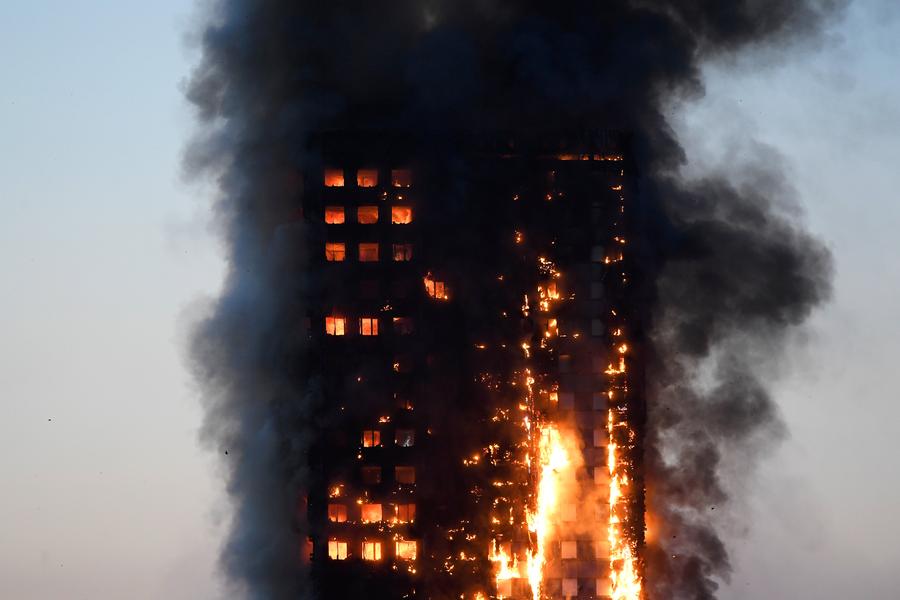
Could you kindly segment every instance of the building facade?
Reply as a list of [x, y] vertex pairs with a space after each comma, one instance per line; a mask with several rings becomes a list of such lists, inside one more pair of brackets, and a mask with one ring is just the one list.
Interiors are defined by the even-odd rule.
[[643, 542], [643, 492], [637, 448], [644, 416], [640, 381], [641, 315], [636, 311], [632, 232], [640, 217], [630, 200], [634, 185], [623, 141], [610, 133], [534, 139], [502, 135], [433, 147], [385, 136], [341, 133], [317, 136], [314, 155], [322, 158], [306, 172], [302, 212], [311, 232], [308, 245], [307, 325], [310, 344], [308, 372], [323, 396], [310, 463], [311, 478], [305, 505], [313, 581], [322, 598], [532, 598], [538, 584], [542, 598], [598, 599], [611, 596], [611, 570], [620, 569], [622, 543], [637, 555]]

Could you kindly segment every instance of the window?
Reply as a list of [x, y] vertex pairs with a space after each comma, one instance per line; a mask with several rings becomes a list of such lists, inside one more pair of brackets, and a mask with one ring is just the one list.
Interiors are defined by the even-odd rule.
[[408, 206], [393, 206], [391, 209], [391, 216], [392, 224], [408, 224], [412, 222], [412, 208]]
[[592, 395], [593, 405], [593, 410], [607, 410], [607, 394], [598, 392], [594, 392]]
[[379, 214], [377, 206], [361, 206], [357, 208], [357, 221], [361, 224], [372, 224], [377, 223]]
[[347, 551], [348, 547], [347, 541], [329, 540], [328, 547], [329, 558], [333, 560], [343, 560], [347, 559], [348, 553]]
[[574, 410], [574, 393], [570, 392], [560, 392], [558, 396], [559, 401], [558, 404], [559, 409], [564, 410]]
[[610, 580], [607, 578], [598, 578], [595, 583], [596, 587], [595, 595], [602, 597], [608, 597], [612, 595], [611, 584]]
[[413, 248], [412, 244], [393, 244], [393, 260], [397, 262], [410, 261], [412, 258], [412, 252]]
[[497, 581], [497, 592], [500, 598], [508, 598], [512, 597], [513, 593], [513, 578], [509, 578], [505, 579], [501, 579]]
[[346, 329], [346, 317], [327, 316], [325, 320], [326, 330], [326, 335], [332, 335], [341, 336], [345, 335]]
[[359, 169], [357, 172], [357, 185], [364, 188], [375, 187], [378, 181], [378, 169]]
[[593, 443], [594, 447], [602, 447], [606, 445], [608, 440], [607, 431], [603, 429], [593, 429]]
[[604, 334], [605, 330], [604, 323], [602, 319], [592, 319], [591, 324], [591, 331], [593, 336], [600, 336]]
[[362, 504], [361, 511], [361, 518], [362, 522], [367, 523], [379, 522], [382, 521], [382, 504]]
[[381, 482], [381, 468], [376, 466], [365, 466], [367, 467], [362, 467], [361, 471], [363, 482], [367, 484], [377, 484]]
[[378, 336], [378, 318], [370, 317], [362, 317], [359, 321], [359, 334], [365, 336]]
[[359, 262], [377, 262], [379, 259], [379, 250], [378, 243], [359, 243]]
[[558, 320], [555, 318], [550, 318], [547, 322], [546, 336], [549, 337], [558, 335], [559, 331], [558, 324]]
[[395, 507], [395, 521], [401, 523], [410, 523], [415, 520], [416, 506], [415, 504], [397, 504]]
[[375, 561], [381, 560], [382, 556], [382, 543], [375, 541], [364, 541], [362, 544], [362, 556], [364, 560]]
[[414, 444], [415, 431], [411, 429], [397, 429], [395, 433], [395, 445], [402, 447], [412, 447]]
[[593, 467], [594, 484], [602, 486], [609, 486], [609, 471], [608, 467]]
[[603, 262], [605, 257], [604, 250], [602, 246], [593, 246], [591, 249], [591, 260], [594, 262]]
[[413, 333], [413, 322], [412, 318], [406, 317], [393, 317], [392, 321], [393, 323], [394, 332], [400, 335], [408, 335]]
[[415, 560], [417, 556], [417, 544], [415, 541], [403, 540], [399, 540], [395, 542], [395, 554], [397, 559], [402, 560]]
[[574, 541], [561, 541], [561, 559], [573, 559], [577, 558], [577, 543]]
[[395, 479], [397, 483], [406, 484], [415, 484], [415, 468], [408, 466], [395, 466]]
[[326, 261], [333, 262], [340, 262], [345, 260], [346, 252], [345, 242], [326, 242], [325, 247], [325, 253]]
[[561, 508], [561, 520], [564, 522], [572, 522], [576, 521], [576, 505], [571, 503], [564, 503]]
[[392, 185], [395, 187], [407, 188], [411, 186], [411, 181], [412, 177], [410, 169], [394, 169], [392, 172]]
[[364, 298], [374, 298], [378, 295], [379, 291], [379, 285], [378, 281], [368, 279], [360, 281], [360, 295]]
[[345, 217], [344, 208], [339, 206], [327, 206], [325, 209], [325, 224], [343, 224], [345, 221]]
[[325, 169], [324, 176], [324, 183], [325, 187], [344, 187], [344, 175], [342, 169], [336, 169], [331, 168]]
[[362, 442], [364, 447], [377, 447], [381, 445], [380, 436], [380, 431], [376, 430], [363, 430]]
[[598, 300], [603, 298], [603, 284], [600, 282], [591, 282], [590, 287], [590, 298], [594, 300]]
[[578, 596], [578, 580], [575, 578], [563, 578], [562, 581], [562, 595], [566, 598], [570, 598]]
[[347, 507], [342, 504], [328, 504], [328, 521], [342, 523], [347, 521]]
[[443, 281], [437, 281], [432, 278], [431, 273], [428, 273], [424, 279], [425, 288], [428, 296], [437, 299], [444, 300], [448, 300], [447, 287]]

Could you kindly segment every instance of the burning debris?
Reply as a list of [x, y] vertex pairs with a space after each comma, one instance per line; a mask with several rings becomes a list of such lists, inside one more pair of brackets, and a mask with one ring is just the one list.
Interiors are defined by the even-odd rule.
[[[703, 2], [421, 2], [409, 0], [344, 4], [275, 0], [219, 0], [204, 37], [204, 58], [189, 89], [204, 126], [188, 156], [189, 168], [215, 175], [222, 189], [217, 209], [232, 264], [224, 292], [193, 338], [197, 377], [204, 386], [206, 440], [230, 452], [228, 488], [236, 513], [221, 561], [238, 595], [254, 598], [652, 599], [711, 598], [730, 567], [706, 508], [726, 501], [716, 463], [723, 448], [740, 452], [777, 425], [777, 413], [749, 359], [758, 343], [773, 348], [828, 292], [829, 255], [766, 198], [716, 179], [687, 185], [672, 174], [684, 158], [661, 111], [668, 98], [699, 90], [698, 61], [752, 44], [783, 43], [814, 31], [834, 7], [828, 2], [767, 0], [714, 8]], [[699, 389], [693, 373], [711, 364], [712, 385]]]

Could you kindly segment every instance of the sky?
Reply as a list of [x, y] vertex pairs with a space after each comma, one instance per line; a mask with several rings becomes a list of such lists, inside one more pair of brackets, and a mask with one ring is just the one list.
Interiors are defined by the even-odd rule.
[[[211, 189], [182, 178], [179, 161], [193, 121], [181, 90], [199, 54], [191, 41], [197, 14], [189, 1], [9, 0], [0, 3], [0, 365], [0, 599], [225, 599], [214, 562], [228, 516], [215, 459], [197, 441], [201, 412], [185, 363], [185, 341], [192, 308], [216, 293], [223, 275], [222, 248], [207, 222]], [[751, 484], [735, 490], [736, 507], [721, 517], [732, 545], [735, 574], [721, 594], [723, 600], [810, 598], [886, 600], [900, 597], [896, 568], [900, 563], [900, 469], [896, 464], [900, 408], [900, 202], [900, 10], [889, 0], [858, 0], [819, 46], [706, 65], [707, 96], [673, 103], [669, 111], [689, 154], [688, 177], [713, 169], [737, 172], [739, 165], [760, 156], [779, 162], [795, 190], [804, 222], [828, 244], [836, 258], [835, 297], [794, 338], [784, 365], [772, 372], [772, 386], [792, 435], [780, 447], [772, 448]]]

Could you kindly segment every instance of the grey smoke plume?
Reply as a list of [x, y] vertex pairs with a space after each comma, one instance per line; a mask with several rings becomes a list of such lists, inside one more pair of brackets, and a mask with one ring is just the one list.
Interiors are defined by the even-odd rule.
[[[689, 185], [670, 174], [685, 159], [662, 110], [673, 97], [702, 94], [699, 65], [708, 58], [752, 47], [788, 48], [798, 40], [813, 38], [839, 7], [838, 0], [611, 0], [605, 1], [389, 0], [313, 2], [308, 0], [218, 0], [210, 10], [203, 38], [203, 57], [191, 81], [187, 97], [196, 106], [200, 125], [185, 162], [189, 171], [216, 177], [220, 191], [215, 210], [227, 248], [230, 268], [221, 297], [196, 330], [192, 356], [205, 407], [204, 441], [222, 453], [235, 516], [221, 561], [236, 594], [253, 599], [315, 597], [298, 558], [305, 533], [296, 500], [305, 488], [306, 452], [316, 437], [317, 384], [304, 373], [303, 307], [298, 305], [305, 284], [304, 228], [296, 213], [303, 190], [299, 173], [318, 160], [306, 142], [316, 129], [405, 129], [438, 139], [457, 131], [610, 128], [632, 132], [636, 159], [642, 168], [641, 199], [646, 215], [644, 268], [654, 358], [648, 369], [647, 504], [661, 524], [659, 537], [647, 548], [647, 585], [651, 599], [710, 598], [729, 568], [727, 552], [707, 516], [710, 506], [727, 501], [717, 468], [723, 452], [742, 452], [751, 460], [758, 445], [781, 434], [778, 412], [754, 366], [760, 351], [776, 356], [786, 333], [828, 296], [830, 264], [827, 252], [766, 196], [717, 178]], [[697, 383], [697, 371], [712, 360], [705, 384]]]

